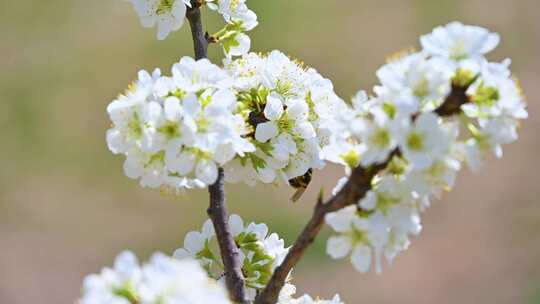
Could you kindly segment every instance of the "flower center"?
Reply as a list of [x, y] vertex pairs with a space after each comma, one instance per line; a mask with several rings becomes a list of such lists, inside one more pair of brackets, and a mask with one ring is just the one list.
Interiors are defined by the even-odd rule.
[[451, 59], [453, 59], [457, 61], [463, 60], [468, 58], [468, 55], [466, 51], [465, 50], [465, 45], [464, 41], [460, 40], [461, 41], [457, 41], [451, 49], [450, 55]]
[[231, 11], [236, 11], [236, 10], [240, 3], [240, 0], [232, 0], [229, 7]]
[[135, 112], [130, 120], [128, 124], [128, 137], [134, 139], [140, 139], [142, 136], [143, 130], [141, 126], [141, 121], [139, 115]]
[[360, 155], [354, 150], [350, 150], [345, 154], [341, 155], [341, 157], [346, 164], [351, 168], [355, 168], [358, 164], [360, 160]]
[[407, 140], [407, 145], [411, 150], [420, 151], [423, 149], [423, 139], [421, 135], [416, 132], [412, 132], [408, 135]]
[[500, 98], [500, 96], [499, 92], [496, 88], [488, 86], [482, 84], [477, 88], [476, 93], [473, 98], [475, 103], [479, 105], [479, 106], [490, 107], [494, 105]]
[[180, 131], [177, 124], [175, 122], [169, 121], [162, 126], [162, 127], [158, 129], [158, 132], [163, 133], [168, 139], [172, 139], [178, 137], [180, 137]]
[[175, 1], [176, 0], [159, 0], [159, 3], [156, 12], [157, 15], [159, 15], [173, 11], [172, 10], [173, 5]]
[[429, 85], [428, 80], [424, 77], [422, 77], [422, 78], [416, 85], [413, 91], [413, 94], [417, 97], [421, 99], [422, 99], [428, 96], [429, 92]]
[[374, 132], [370, 138], [370, 143], [375, 146], [379, 148], [383, 148], [387, 147], [390, 143], [390, 135], [387, 129], [383, 128], [376, 128], [378, 129]]

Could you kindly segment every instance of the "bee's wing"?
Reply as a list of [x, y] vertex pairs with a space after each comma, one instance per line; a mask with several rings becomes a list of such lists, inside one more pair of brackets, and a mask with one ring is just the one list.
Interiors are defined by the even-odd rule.
[[296, 192], [293, 195], [290, 200], [293, 202], [295, 202], [299, 200], [303, 195], [305, 192], [307, 188], [305, 187], [300, 187], [302, 188], [298, 188]]

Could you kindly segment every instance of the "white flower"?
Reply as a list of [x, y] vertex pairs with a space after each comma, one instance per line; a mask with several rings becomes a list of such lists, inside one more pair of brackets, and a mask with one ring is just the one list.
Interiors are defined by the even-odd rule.
[[381, 86], [376, 86], [374, 90], [380, 100], [392, 102], [397, 108], [398, 113], [405, 115], [409, 115], [416, 112], [424, 108], [432, 109], [441, 103], [450, 91], [450, 80], [451, 72], [445, 62], [435, 59], [428, 59], [424, 55], [416, 53], [405, 57], [384, 66], [377, 71], [377, 75], [381, 83]]
[[278, 51], [273, 51], [267, 55], [247, 54], [238, 59], [225, 61], [226, 68], [235, 79], [234, 88], [238, 91], [237, 96], [239, 101], [238, 110], [252, 129], [247, 135], [257, 148], [255, 152], [246, 154], [246, 156], [230, 164], [225, 165], [225, 169], [235, 175], [229, 181], [243, 181], [251, 185], [257, 180], [266, 183], [291, 183], [292, 179], [305, 175], [311, 169], [319, 169], [324, 168], [323, 149], [331, 140], [332, 127], [331, 119], [346, 110], [346, 105], [333, 91], [332, 83], [324, 78], [313, 69], [306, 69], [300, 64]]
[[256, 129], [255, 136], [256, 140], [265, 144], [269, 140], [272, 147], [272, 156], [282, 162], [289, 162], [289, 166], [284, 166], [283, 168], [288, 179], [296, 177], [305, 174], [312, 165], [318, 161], [318, 157], [312, 161], [312, 155], [318, 155], [319, 149], [316, 142], [311, 141], [316, 135], [313, 125], [307, 120], [309, 109], [307, 104], [301, 100], [289, 100], [286, 111], [280, 97], [276, 95], [270, 95], [264, 110], [264, 116], [269, 121], [258, 124]]
[[95, 274], [87, 276], [84, 281], [83, 292], [83, 296], [80, 301], [81, 304], [103, 304], [107, 303], [120, 304], [130, 304], [132, 299], [138, 299], [139, 295], [136, 290], [140, 287], [142, 277], [142, 273], [135, 255], [128, 251], [123, 252], [115, 259], [114, 268], [104, 268], [99, 275]]
[[253, 11], [249, 10], [245, 2], [247, 0], [208, 0], [207, 3], [208, 7], [213, 10], [217, 10], [223, 17], [227, 22], [241, 21], [244, 26], [245, 30], [251, 30], [257, 25], [256, 21], [257, 17]]
[[[370, 236], [371, 235], [378, 246], [380, 252], [383, 246], [378, 244], [380, 238], [377, 233], [370, 234], [366, 229], [371, 229], [378, 226], [369, 227], [369, 223], [365, 220], [360, 218], [356, 215], [356, 206], [350, 206], [333, 213], [327, 214], [325, 218], [326, 223], [332, 227], [340, 235], [329, 237], [327, 244], [327, 252], [332, 258], [337, 259], [343, 258], [351, 252], [351, 261], [356, 270], [360, 272], [365, 272], [369, 271], [372, 259], [372, 247]], [[376, 267], [378, 272], [380, 267]]]
[[481, 58], [487, 53], [496, 48], [499, 43], [500, 39], [499, 35], [495, 33], [491, 33], [487, 30], [483, 28], [475, 26], [464, 25], [458, 22], [452, 22], [445, 26], [435, 28], [432, 33], [421, 37], [421, 43], [424, 50], [427, 54], [434, 56], [439, 56], [457, 61], [470, 58], [475, 59]]
[[158, 188], [164, 183], [164, 180], [167, 176], [167, 171], [163, 159], [163, 153], [146, 153], [135, 149], [133, 149], [127, 152], [127, 157], [124, 163], [123, 169], [126, 176], [132, 179], [140, 179], [141, 187]]
[[502, 116], [507, 116], [513, 119], [524, 119], [528, 116], [522, 94], [516, 80], [512, 78], [508, 69], [511, 60], [506, 60], [501, 63], [489, 63], [485, 61], [482, 62], [478, 80], [469, 88], [467, 92], [470, 97], [472, 102], [466, 104], [462, 107], [465, 114], [470, 117], [479, 119], [494, 118]]
[[91, 275], [85, 278], [82, 297], [78, 303], [85, 304], [130, 304], [134, 303], [149, 304], [161, 303], [166, 304], [191, 303], [204, 303], [231, 304], [224, 287], [208, 277], [206, 273], [194, 259], [186, 259], [179, 261], [159, 253], [153, 255], [150, 261], [141, 268], [132, 252], [123, 252], [116, 258], [114, 268], [106, 268], [98, 275]]
[[211, 95], [204, 93], [199, 97], [194, 94], [189, 94], [184, 100], [184, 113], [183, 122], [187, 127], [194, 143], [187, 147], [183, 147], [180, 141], [171, 142], [166, 153], [168, 165], [172, 171], [184, 175], [190, 174], [194, 170], [197, 178], [208, 184], [212, 184], [217, 176], [217, 164], [222, 165], [234, 158], [237, 154], [242, 156], [247, 152], [253, 152], [256, 148], [241, 136], [244, 131], [243, 124], [231, 113], [236, 99], [234, 95], [230, 90], [220, 89]]
[[220, 31], [213, 36], [223, 47], [225, 53], [228, 58], [235, 56], [241, 56], [249, 52], [251, 45], [251, 39], [244, 33], [251, 30], [258, 25], [257, 16], [253, 11], [249, 10], [244, 0], [211, 0], [205, 2], [211, 10], [217, 10], [223, 17], [228, 24]]
[[194, 93], [209, 88], [228, 88], [232, 83], [232, 79], [220, 68], [216, 65], [212, 64], [208, 59], [204, 59], [196, 60], [190, 57], [182, 57], [179, 62], [173, 65], [172, 70], [172, 76], [174, 83], [181, 91]]
[[418, 194], [422, 196], [433, 195], [440, 199], [442, 190], [445, 190], [449, 191], [454, 185], [457, 174], [461, 167], [460, 162], [453, 158], [448, 156], [435, 161], [428, 167], [422, 170], [415, 170], [408, 173], [405, 177], [405, 182], [403, 183], [410, 185], [410, 188]]
[[121, 95], [107, 106], [107, 111], [114, 127], [107, 132], [107, 140], [109, 148], [114, 154], [123, 153], [136, 146], [149, 148], [152, 134], [151, 129], [147, 128], [145, 123], [160, 115], [160, 110], [156, 109], [156, 105], [148, 102], [153, 96], [153, 89], [156, 82], [161, 78], [161, 71], [157, 68], [151, 75], [147, 72], [143, 70], [139, 71], [137, 81], [132, 84], [125, 95]]
[[387, 118], [385, 114], [381, 118], [370, 120], [365, 119], [361, 120], [362, 125], [360, 130], [355, 130], [357, 134], [356, 135], [361, 139], [362, 145], [366, 148], [362, 148], [361, 163], [364, 166], [368, 166], [374, 163], [380, 163], [386, 160], [389, 154], [394, 150], [397, 145], [396, 135], [397, 131], [395, 122]]
[[238, 33], [234, 36], [233, 41], [234, 41], [229, 48], [225, 50], [226, 54], [229, 56], [241, 56], [244, 54], [248, 53], [251, 47], [251, 40], [249, 36], [243, 33]]
[[229, 217], [229, 224], [235, 240], [241, 251], [243, 262], [242, 261], [243, 268], [242, 269], [245, 276], [247, 293], [252, 301], [258, 292], [264, 288], [275, 268], [280, 265], [289, 250], [284, 247], [284, 242], [276, 233], [268, 234], [268, 227], [264, 224], [249, 223], [245, 228], [242, 218], [234, 214]]
[[183, 25], [187, 9], [187, 6], [191, 7], [191, 0], [131, 0], [133, 6], [140, 18], [142, 25], [147, 28], [153, 27], [157, 22], [158, 29], [157, 38], [161, 40], [165, 39], [172, 31], [176, 31]]
[[446, 130], [442, 128], [441, 124], [437, 115], [432, 113], [423, 113], [409, 126], [406, 119], [400, 130], [399, 146], [405, 158], [410, 161], [415, 169], [420, 170], [427, 168], [433, 164], [435, 160], [440, 159], [448, 150], [450, 143], [450, 137]]
[[187, 233], [184, 240], [184, 247], [178, 249], [174, 252], [173, 256], [178, 259], [184, 259], [188, 258], [195, 259], [199, 258], [203, 266], [210, 265], [213, 261], [213, 256], [208, 256], [206, 252], [202, 252], [207, 248], [208, 244], [214, 235], [215, 234], [213, 225], [211, 221], [207, 220], [204, 224], [201, 232], [197, 231], [192, 231]]
[[[284, 240], [280, 238], [276, 233], [270, 233], [266, 224], [249, 223], [246, 227], [240, 216], [234, 214], [229, 217], [228, 222], [235, 242], [240, 250], [240, 255], [242, 262], [242, 271], [245, 277], [246, 289], [250, 300], [254, 300], [256, 295], [267, 283], [272, 273], [282, 262], [288, 252], [288, 248], [284, 248]], [[215, 261], [217, 265], [221, 265], [220, 259], [219, 255], [213, 252], [215, 245], [210, 243], [214, 240], [215, 233], [209, 219], [204, 225], [201, 232], [197, 231], [188, 232], [184, 241], [184, 247], [175, 251], [174, 256], [180, 259], [196, 259], [212, 276], [213, 272], [212, 266]], [[222, 273], [216, 273], [215, 278], [223, 278]]]
[[289, 134], [283, 135], [288, 137], [295, 136], [304, 139], [309, 139], [315, 137], [315, 131], [312, 125], [307, 120], [308, 113], [309, 109], [307, 104], [303, 101], [299, 100], [290, 100], [286, 111], [279, 96], [275, 95], [270, 95], [264, 110], [264, 115], [270, 121], [257, 125], [255, 136], [256, 139], [261, 142], [265, 142], [281, 133], [287, 132]]
[[229, 304], [230, 301], [224, 287], [208, 277], [206, 273], [196, 261], [188, 259], [179, 261], [159, 253], [152, 256], [150, 262], [143, 267], [143, 279], [145, 283], [141, 289], [141, 303], [147, 304], [160, 302], [168, 304], [185, 303], [206, 303]]

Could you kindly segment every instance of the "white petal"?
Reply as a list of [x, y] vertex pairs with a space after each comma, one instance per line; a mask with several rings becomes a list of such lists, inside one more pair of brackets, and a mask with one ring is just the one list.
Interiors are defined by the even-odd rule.
[[106, 137], [109, 150], [115, 154], [121, 153], [125, 152], [128, 148], [128, 145], [125, 143], [124, 136], [120, 130], [115, 129], [111, 129], [107, 131]]
[[352, 245], [351, 239], [349, 237], [343, 236], [334, 236], [329, 238], [327, 242], [327, 246], [326, 250], [329, 255], [334, 259], [339, 259], [344, 257], [350, 252]]
[[205, 183], [209, 185], [214, 184], [217, 178], [218, 173], [218, 169], [216, 164], [214, 161], [208, 160], [203, 160], [198, 162], [196, 169], [196, 175], [198, 179]]
[[308, 139], [316, 137], [316, 133], [314, 128], [312, 124], [306, 121], [298, 124], [295, 126], [294, 130], [297, 135], [304, 139]]
[[238, 42], [238, 45], [236, 46], [231, 47], [229, 51], [229, 55], [234, 56], [241, 56], [249, 52], [249, 51], [251, 47], [251, 40], [249, 36], [243, 33], [238, 33], [235, 38], [236, 42]]
[[257, 125], [255, 136], [256, 140], [260, 142], [266, 142], [278, 134], [278, 129], [275, 123], [276, 122], [271, 121], [269, 122], [262, 123]]
[[164, 40], [169, 34], [172, 30], [174, 26], [174, 22], [175, 22], [172, 16], [166, 16], [166, 14], [164, 14], [159, 16], [157, 21], [158, 25], [158, 29], [157, 38], [159, 40]]
[[181, 152], [175, 160], [170, 164], [170, 168], [169, 168], [171, 171], [179, 173], [181, 175], [186, 175], [192, 172], [195, 164], [195, 156], [193, 153], [187, 152]]
[[287, 109], [287, 113], [289, 117], [296, 120], [296, 119], [300, 119], [307, 118], [307, 116], [309, 112], [309, 108], [307, 104], [307, 103], [302, 100], [295, 100]]
[[219, 105], [219, 107], [223, 109], [234, 110], [235, 105], [237, 100], [235, 95], [234, 92], [228, 89], [221, 89], [212, 95], [212, 103], [206, 107], [208, 107], [218, 105]]
[[186, 15], [187, 8], [185, 3], [183, 2], [185, 1], [176, 1], [173, 6], [171, 12], [173, 16], [176, 20], [176, 24], [175, 28], [177, 29], [181, 27], [184, 21], [184, 19]]
[[132, 252], [128, 251], [124, 251], [115, 259], [114, 268], [117, 272], [124, 276], [128, 276], [135, 270], [139, 267], [137, 258]]
[[439, 122], [439, 117], [435, 114], [431, 112], [421, 114], [417, 119], [416, 118], [415, 125], [418, 130], [432, 131], [438, 129], [439, 129], [438, 120]]
[[198, 100], [196, 95], [194, 94], [189, 94], [184, 98], [183, 103], [184, 110], [187, 115], [194, 116], [198, 113], [199, 113], [201, 109], [201, 105]]
[[215, 233], [214, 227], [212, 222], [209, 218], [203, 225], [202, 230], [203, 235], [208, 238], [209, 237], [213, 236]]
[[180, 117], [182, 114], [182, 110], [179, 99], [175, 97], [168, 97], [164, 102], [164, 109], [165, 115], [167, 120], [172, 121], [177, 121]]
[[330, 226], [337, 232], [344, 232], [352, 230], [351, 225], [353, 217], [354, 218], [356, 210], [356, 206], [350, 206], [339, 211], [327, 214], [325, 217], [325, 222]]
[[200, 232], [196, 231], [191, 231], [186, 234], [184, 241], [184, 248], [190, 252], [190, 253], [195, 254], [201, 251], [204, 247], [205, 238], [204, 237]]
[[282, 101], [277, 97], [270, 95], [267, 99], [267, 103], [264, 110], [264, 114], [266, 118], [272, 121], [274, 120], [278, 120], [281, 116], [282, 115], [284, 110]]
[[236, 214], [232, 214], [229, 218], [229, 224], [233, 235], [236, 236], [242, 232], [244, 228], [243, 223], [243, 219], [242, 221], [241, 217]]
[[250, 223], [246, 228], [246, 232], [251, 232], [256, 234], [258, 239], [261, 240], [265, 238], [268, 232], [268, 228], [266, 224], [263, 223], [259, 224], [254, 223]]
[[176, 250], [175, 250], [173, 254], [173, 257], [177, 259], [183, 259], [192, 258], [195, 256], [189, 252], [185, 249], [184, 248], [180, 248]]
[[142, 170], [139, 165], [134, 162], [127, 159], [124, 163], [123, 167], [124, 171], [124, 174], [128, 177], [132, 179], [136, 179], [140, 177], [142, 174]]
[[365, 198], [360, 201], [360, 205], [363, 209], [368, 210], [372, 210], [376, 207], [377, 203], [377, 196], [375, 192], [371, 191], [369, 191], [365, 197]]
[[372, 256], [371, 254], [371, 250], [368, 246], [360, 245], [355, 247], [351, 255], [351, 260], [355, 269], [360, 272], [363, 273], [367, 272], [369, 270], [371, 263]]

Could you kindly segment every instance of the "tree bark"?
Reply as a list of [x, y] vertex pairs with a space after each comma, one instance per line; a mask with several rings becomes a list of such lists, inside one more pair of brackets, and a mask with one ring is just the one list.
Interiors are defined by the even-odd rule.
[[207, 212], [213, 224], [216, 234], [224, 266], [226, 286], [233, 301], [237, 303], [247, 303], [245, 293], [244, 278], [241, 269], [242, 264], [239, 249], [234, 240], [228, 221], [229, 217], [226, 209], [224, 185], [224, 172], [222, 168], [219, 168], [218, 177], [217, 181], [209, 187], [210, 201], [210, 205]]

